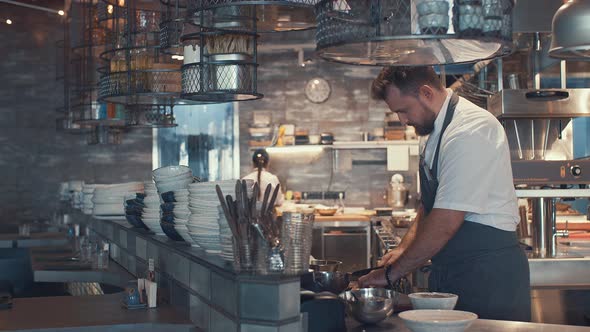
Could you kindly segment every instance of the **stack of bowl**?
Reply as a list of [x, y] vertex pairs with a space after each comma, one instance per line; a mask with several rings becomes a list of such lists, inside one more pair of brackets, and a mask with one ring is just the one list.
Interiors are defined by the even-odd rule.
[[164, 204], [161, 205], [162, 212], [161, 221], [161, 227], [169, 238], [176, 241], [186, 241], [192, 245], [196, 245], [188, 233], [188, 229], [186, 226], [191, 211], [188, 208], [189, 193], [187, 189], [180, 189], [180, 190], [165, 192], [160, 195]]
[[143, 200], [144, 205], [141, 219], [148, 229], [158, 235], [164, 235], [163, 231], [160, 225], [160, 199], [156, 187], [154, 183], [150, 181], [144, 182], [145, 190], [145, 196]]
[[95, 189], [92, 201], [94, 205], [93, 214], [95, 217], [107, 219], [125, 219], [125, 208], [124, 206], [125, 198], [136, 193], [143, 193], [144, 189], [144, 186], [142, 182], [128, 182], [130, 183], [113, 184], [100, 186]]
[[189, 184], [193, 182], [192, 170], [188, 167], [179, 165], [180, 166], [168, 166], [159, 168], [153, 171], [153, 178], [155, 182], [157, 189], [160, 194], [168, 192], [187, 188]]
[[145, 194], [139, 193], [126, 196], [124, 205], [125, 207], [125, 215], [126, 219], [132, 226], [137, 228], [148, 229], [148, 227], [143, 223], [142, 218], [143, 210], [145, 206], [144, 203]]

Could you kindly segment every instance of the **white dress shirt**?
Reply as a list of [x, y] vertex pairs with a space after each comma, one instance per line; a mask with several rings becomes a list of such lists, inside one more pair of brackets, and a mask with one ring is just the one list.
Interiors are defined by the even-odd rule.
[[[519, 221], [518, 206], [513, 181], [508, 143], [504, 129], [492, 114], [467, 100], [460, 97], [452, 120], [444, 133], [440, 146], [437, 177], [439, 182], [434, 207], [466, 212], [465, 220], [479, 223], [508, 231], [514, 231]], [[447, 98], [436, 118], [433, 133], [420, 139], [420, 151], [424, 155], [426, 164], [432, 169], [434, 153], [440, 134], [452, 92], [447, 89]]]
[[[278, 177], [271, 173], [263, 169], [261, 173], [260, 188], [263, 198], [264, 192], [269, 183], [272, 185], [272, 190], [274, 191], [277, 185], [280, 184]], [[254, 171], [243, 177], [242, 179], [249, 179], [258, 182], [258, 171], [254, 169]], [[282, 205], [284, 200], [284, 195], [281, 189], [280, 189], [277, 195], [277, 199], [276, 200], [275, 205]], [[271, 194], [272, 197], [272, 191]]]

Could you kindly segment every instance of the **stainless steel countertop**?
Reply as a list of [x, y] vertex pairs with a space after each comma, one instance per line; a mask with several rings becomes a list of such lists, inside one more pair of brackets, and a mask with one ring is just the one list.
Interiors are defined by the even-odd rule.
[[[557, 331], [562, 332], [586, 332], [590, 331], [590, 327], [564, 325], [518, 322], [494, 320], [477, 319], [465, 332], [553, 332]], [[376, 325], [363, 325], [350, 318], [346, 320], [347, 331], [358, 332], [364, 331], [369, 332], [412, 332], [405, 325], [401, 319], [395, 315]]]

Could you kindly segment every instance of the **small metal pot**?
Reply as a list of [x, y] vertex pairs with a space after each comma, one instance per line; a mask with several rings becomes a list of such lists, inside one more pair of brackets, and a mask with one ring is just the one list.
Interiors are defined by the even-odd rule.
[[320, 271], [316, 272], [306, 273], [301, 276], [301, 288], [316, 292], [322, 292], [327, 291], [335, 294], [339, 294], [348, 288], [349, 284], [349, 274], [341, 272], [331, 272]]
[[311, 262], [310, 260], [309, 268], [313, 270], [313, 271], [317, 271], [336, 272], [342, 264], [342, 261], [332, 260], [312, 260]]

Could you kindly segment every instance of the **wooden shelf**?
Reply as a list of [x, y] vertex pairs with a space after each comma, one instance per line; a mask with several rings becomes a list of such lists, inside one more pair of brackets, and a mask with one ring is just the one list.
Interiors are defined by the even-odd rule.
[[[403, 146], [416, 147], [420, 144], [418, 140], [397, 140], [395, 141], [337, 141], [330, 145], [313, 145], [309, 144], [305, 145], [298, 145], [265, 147], [266, 149], [270, 149], [274, 151], [300, 151], [302, 152], [308, 150], [314, 151], [325, 150], [363, 149], [385, 149], [389, 146]], [[264, 147], [249, 147], [249, 150], [254, 150]]]
[[419, 146], [419, 140], [392, 140], [390, 141], [353, 141], [349, 142], [341, 141], [334, 142], [333, 147], [335, 149], [373, 149], [386, 148], [389, 146]]

